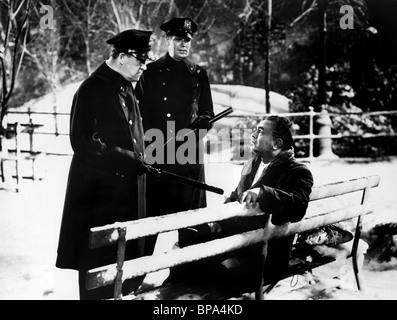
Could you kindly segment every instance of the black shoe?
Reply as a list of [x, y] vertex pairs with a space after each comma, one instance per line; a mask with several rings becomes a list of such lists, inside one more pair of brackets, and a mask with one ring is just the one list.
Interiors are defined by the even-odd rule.
[[330, 225], [316, 229], [310, 232], [301, 239], [305, 244], [314, 246], [316, 245], [320, 245], [335, 246], [342, 243], [348, 242], [353, 239], [353, 234], [350, 232], [342, 229], [334, 225]]

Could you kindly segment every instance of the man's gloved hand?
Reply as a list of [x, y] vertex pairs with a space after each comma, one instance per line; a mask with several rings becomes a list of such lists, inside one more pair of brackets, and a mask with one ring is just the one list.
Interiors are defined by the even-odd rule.
[[212, 128], [212, 124], [209, 122], [211, 119], [211, 117], [207, 115], [201, 115], [196, 118], [191, 125], [191, 128], [194, 129], [204, 129], [208, 130]]
[[143, 158], [142, 154], [140, 154], [138, 155], [137, 164], [137, 173], [138, 175], [147, 174], [160, 174], [160, 171], [157, 169], [146, 163]]
[[90, 144], [89, 142], [86, 149], [86, 152], [95, 156], [102, 156], [107, 147], [107, 145], [104, 140], [100, 138], [98, 132], [94, 132], [91, 138]]

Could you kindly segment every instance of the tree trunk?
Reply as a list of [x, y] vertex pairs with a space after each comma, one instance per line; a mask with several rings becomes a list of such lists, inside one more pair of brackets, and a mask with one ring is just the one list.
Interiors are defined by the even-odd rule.
[[326, 45], [327, 31], [326, 16], [326, 12], [327, 0], [319, 0], [319, 9], [320, 13], [319, 18], [319, 26], [320, 38], [319, 51], [318, 68], [319, 72], [318, 87], [318, 100], [317, 111], [321, 111], [321, 105], [326, 104]]
[[270, 113], [271, 109], [270, 100], [270, 34], [271, 26], [272, 4], [272, 0], [267, 0], [266, 22], [266, 32], [265, 59], [265, 80], [266, 102], [266, 113]]

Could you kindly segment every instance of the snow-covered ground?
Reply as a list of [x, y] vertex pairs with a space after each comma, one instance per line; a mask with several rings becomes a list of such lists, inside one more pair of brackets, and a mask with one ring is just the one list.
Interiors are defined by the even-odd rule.
[[[4, 190], [0, 190], [0, 299], [5, 300], [16, 299], [39, 300], [78, 299], [77, 272], [69, 270], [59, 270], [54, 267], [57, 243], [70, 159], [69, 156], [38, 157], [36, 173], [44, 179], [40, 181], [23, 180], [18, 193]], [[397, 222], [397, 204], [394, 191], [397, 186], [397, 158], [389, 161], [351, 164], [343, 161], [325, 162], [321, 161], [313, 163], [310, 167], [318, 184], [373, 174], [381, 174], [381, 185], [372, 191], [370, 199], [375, 204], [376, 213], [365, 218], [364, 231], [378, 223]], [[397, 299], [397, 270], [376, 271], [365, 269], [364, 273], [369, 290], [363, 294], [356, 291], [352, 280], [345, 290], [327, 291], [327, 276], [347, 271], [345, 266], [337, 265], [330, 265], [315, 269], [319, 279], [320, 290], [312, 294], [317, 297], [321, 296], [328, 299]], [[241, 165], [227, 164], [206, 164], [207, 183], [223, 188], [226, 196], [235, 188], [241, 169]], [[306, 279], [301, 277], [293, 280], [295, 287], [291, 287], [291, 279], [283, 281], [274, 291], [273, 298], [277, 299], [302, 298], [302, 291], [298, 293], [290, 292], [295, 288], [305, 284]], [[162, 236], [163, 241], [157, 249], [164, 250], [171, 247], [175, 239], [171, 232]], [[209, 193], [209, 206], [223, 202], [225, 196]], [[166, 273], [158, 273], [157, 281], [163, 277]], [[284, 295], [288, 292], [289, 296]]]
[[[18, 193], [10, 191], [14, 186], [10, 177], [13, 173], [13, 162], [6, 163], [6, 184], [0, 185], [0, 295], [0, 300], [57, 300], [61, 299], [72, 300], [78, 299], [77, 272], [70, 270], [60, 270], [55, 268], [56, 250], [68, 173], [71, 156], [47, 156], [43, 154], [38, 156], [35, 165], [35, 175], [42, 180], [21, 180]], [[379, 223], [397, 222], [397, 202], [395, 198], [395, 191], [397, 187], [397, 159], [365, 163], [351, 163], [344, 161], [318, 161], [310, 165], [317, 185], [325, 183], [374, 174], [381, 174], [381, 185], [372, 191], [370, 199], [375, 205], [376, 213], [365, 218], [363, 229], [367, 230]], [[365, 294], [359, 293], [355, 290], [351, 280], [346, 282], [346, 289], [331, 290], [327, 275], [335, 275], [346, 272], [351, 275], [347, 266], [332, 264], [316, 269], [317, 288], [310, 287], [307, 294], [294, 293], [293, 289], [307, 284], [307, 279], [301, 278], [284, 280], [274, 291], [273, 299], [286, 298], [285, 293], [290, 293], [289, 298], [314, 298], [337, 299], [397, 299], [397, 270], [393, 269], [385, 271], [365, 269], [364, 273], [369, 290]], [[206, 167], [206, 183], [225, 189], [225, 195], [229, 195], [239, 180], [241, 165], [226, 163], [208, 163]], [[72, 153], [66, 136], [60, 136], [56, 139], [50, 136], [43, 136], [35, 142], [35, 146], [43, 146], [47, 152]], [[57, 96], [58, 112], [69, 112], [72, 96], [79, 84], [74, 84], [64, 88]], [[35, 111], [53, 112], [51, 96], [47, 96], [23, 106], [26, 111], [28, 107]], [[163, 234], [156, 250], [168, 250], [175, 241], [175, 233]], [[208, 206], [223, 203], [224, 196], [208, 192]], [[35, 121], [49, 126], [40, 129], [52, 131], [53, 121], [47, 116], [39, 116]], [[59, 117], [60, 132], [68, 132], [68, 119]], [[23, 162], [21, 166], [22, 174], [26, 176], [31, 174], [30, 162]], [[166, 275], [166, 271], [149, 277], [150, 281], [160, 281]], [[29, 148], [26, 134], [20, 148]], [[9, 122], [18, 121], [14, 117], [10, 115]], [[223, 108], [218, 108], [215, 113], [221, 112]]]

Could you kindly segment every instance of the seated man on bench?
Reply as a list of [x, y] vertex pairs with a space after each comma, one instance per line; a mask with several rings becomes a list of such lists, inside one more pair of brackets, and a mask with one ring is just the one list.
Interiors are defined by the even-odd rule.
[[[276, 225], [299, 221], [305, 216], [313, 183], [313, 177], [311, 171], [303, 164], [296, 161], [293, 150], [293, 141], [292, 124], [287, 118], [276, 116], [270, 116], [261, 121], [252, 135], [253, 156], [242, 169], [242, 175], [237, 187], [225, 202], [238, 201], [245, 204], [249, 209], [259, 207], [262, 211], [271, 215], [271, 222]], [[262, 244], [254, 245], [223, 256], [220, 260], [201, 261], [172, 268], [168, 282], [195, 279], [199, 281], [210, 278], [227, 283], [244, 283], [249, 286], [257, 284], [263, 270], [264, 284], [280, 279], [288, 265], [294, 236], [290, 237], [279, 239], [268, 244], [267, 258], [264, 266], [262, 256]], [[178, 243], [181, 247], [213, 239], [260, 228], [265, 226], [267, 219], [266, 215], [239, 218], [235, 218], [218, 223], [208, 224], [208, 234], [194, 237], [184, 243]], [[243, 277], [240, 282], [237, 277]]]

